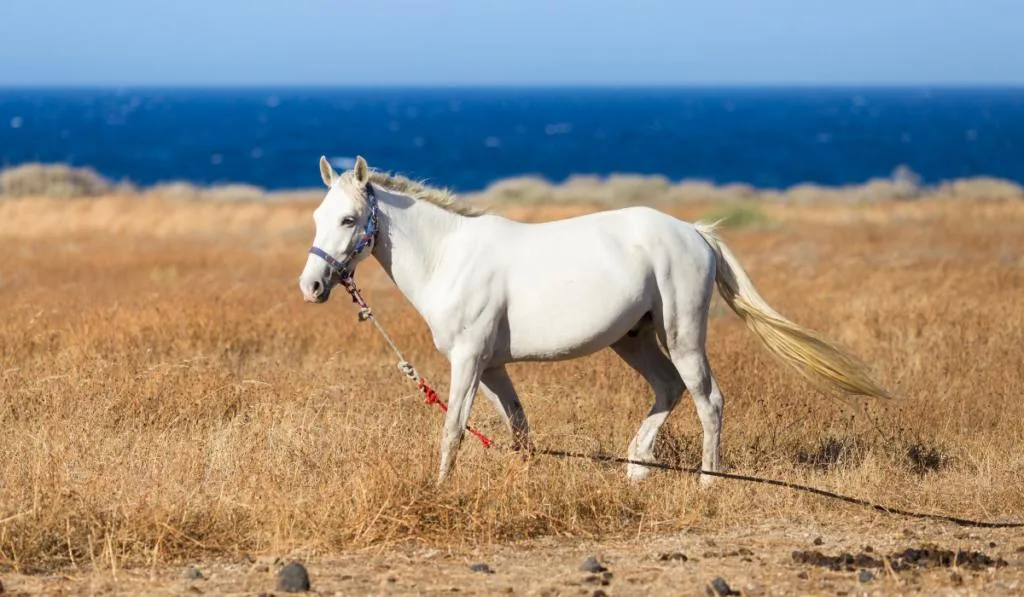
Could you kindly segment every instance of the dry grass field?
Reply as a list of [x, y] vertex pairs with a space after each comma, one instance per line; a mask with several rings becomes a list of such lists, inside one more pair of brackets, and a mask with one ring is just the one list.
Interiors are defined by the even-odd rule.
[[[254, 594], [273, 591], [275, 568], [293, 557], [309, 563], [317, 593], [371, 593], [704, 594], [703, 583], [719, 575], [744, 594], [962, 593], [1017, 594], [1024, 589], [1024, 531], [972, 529], [892, 516], [788, 490], [722, 480], [705, 491], [690, 477], [661, 471], [637, 487], [625, 482], [623, 466], [537, 456], [529, 461], [503, 450], [510, 440], [487, 400], [477, 400], [470, 422], [498, 441], [489, 451], [467, 436], [450, 486], [434, 488], [441, 418], [398, 373], [391, 353], [342, 293], [325, 305], [303, 304], [296, 283], [312, 235], [311, 203], [205, 203], [115, 196], [85, 200], [9, 199], [0, 205], [0, 582], [13, 594]], [[710, 320], [709, 354], [726, 399], [723, 453], [726, 470], [801, 482], [899, 507], [991, 520], [1024, 520], [1024, 201], [944, 198], [888, 203], [765, 204], [723, 234], [768, 301], [785, 315], [844, 343], [872, 365], [880, 381], [901, 398], [891, 404], [865, 403], [863, 412], [821, 395], [773, 361], [733, 314], [717, 304]], [[652, 400], [642, 380], [608, 351], [578, 361], [510, 367], [540, 447], [622, 455]], [[410, 360], [445, 394], [447, 370], [424, 324], [377, 267], [369, 262], [357, 276], [368, 300]], [[874, 579], [794, 561], [793, 550], [884, 554], [928, 545], [981, 551], [1004, 564], [899, 570], [873, 567]], [[692, 404], [685, 400], [665, 425], [656, 450], [663, 461], [690, 467], [699, 462], [700, 428]], [[603, 206], [502, 205], [501, 212], [521, 220], [557, 219]], [[589, 578], [576, 567], [591, 552], [609, 562], [613, 578]], [[722, 207], [692, 201], [664, 209], [691, 221]], [[183, 566], [199, 565], [208, 580], [182, 581]], [[495, 574], [472, 573], [467, 565], [486, 560]]]

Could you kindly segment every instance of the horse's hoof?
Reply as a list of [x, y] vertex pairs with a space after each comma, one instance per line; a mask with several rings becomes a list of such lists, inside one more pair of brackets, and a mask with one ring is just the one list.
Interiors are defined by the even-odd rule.
[[632, 482], [639, 482], [645, 479], [651, 474], [652, 470], [650, 467], [630, 463], [627, 468], [627, 478]]

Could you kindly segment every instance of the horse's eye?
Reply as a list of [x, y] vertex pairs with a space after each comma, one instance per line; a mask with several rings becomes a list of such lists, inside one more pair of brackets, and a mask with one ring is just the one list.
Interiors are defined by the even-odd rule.
[[355, 218], [350, 216], [342, 219], [342, 223], [341, 221], [342, 226], [349, 227], [353, 226], [355, 223]]

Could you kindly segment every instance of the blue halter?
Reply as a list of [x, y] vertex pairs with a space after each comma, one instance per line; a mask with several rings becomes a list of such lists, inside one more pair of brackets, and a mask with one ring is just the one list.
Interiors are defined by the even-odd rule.
[[362, 234], [352, 251], [345, 259], [340, 261], [314, 245], [309, 249], [309, 253], [318, 256], [326, 261], [332, 272], [332, 277], [337, 277], [343, 282], [350, 279], [353, 274], [349, 269], [352, 263], [366, 248], [374, 243], [378, 229], [378, 205], [374, 190], [371, 184], [367, 183], [365, 190], [370, 214]]

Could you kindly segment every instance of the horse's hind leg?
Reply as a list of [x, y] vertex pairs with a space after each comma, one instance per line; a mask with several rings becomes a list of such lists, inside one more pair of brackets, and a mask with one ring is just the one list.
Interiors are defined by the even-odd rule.
[[[717, 473], [722, 467], [721, 446], [722, 438], [722, 419], [725, 403], [708, 361], [706, 346], [708, 335], [708, 315], [715, 286], [715, 261], [709, 257], [708, 261], [695, 261], [697, 279], [666, 280], [662, 286], [668, 293], [662, 293], [662, 308], [653, 312], [655, 328], [669, 353], [669, 357], [691, 394], [703, 432], [703, 445], [701, 469]], [[708, 485], [715, 478], [708, 475], [700, 475], [700, 483]]]
[[[665, 343], [672, 362], [690, 392], [703, 428], [702, 470], [718, 472], [721, 468], [720, 446], [724, 404], [724, 399], [710, 368], [705, 348], [708, 301], [674, 313], [666, 312], [664, 321]], [[708, 485], [713, 481], [713, 477], [702, 475], [701, 484]]]
[[480, 386], [485, 395], [496, 408], [512, 435], [515, 449], [531, 449], [532, 447], [529, 437], [529, 428], [526, 416], [520, 400], [504, 366], [487, 369], [482, 373]]
[[[719, 472], [721, 468], [720, 447], [724, 405], [724, 399], [710, 368], [706, 355], [703, 350], [672, 354], [673, 361], [691, 393], [703, 430], [702, 471]], [[701, 475], [701, 484], [708, 485], [715, 479], [711, 476]]]
[[[657, 337], [652, 327], [647, 326], [635, 331], [610, 346], [625, 362], [643, 376], [654, 392], [654, 404], [629, 445], [628, 457], [630, 461], [653, 462], [653, 446], [660, 428], [678, 402], [685, 387], [673, 364], [665, 355], [659, 347]], [[647, 476], [652, 470], [648, 467], [637, 464], [628, 464], [627, 475], [630, 479], [639, 480]]]

